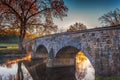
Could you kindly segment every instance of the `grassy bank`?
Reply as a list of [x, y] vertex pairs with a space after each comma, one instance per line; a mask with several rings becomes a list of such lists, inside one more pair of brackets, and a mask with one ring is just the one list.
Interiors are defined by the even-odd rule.
[[[18, 44], [12, 44], [4, 43], [0, 43], [0, 54], [5, 54], [12, 53], [16, 53], [18, 50]], [[1, 48], [2, 46], [3, 48]], [[4, 47], [5, 47], [6, 48], [4, 48]]]
[[11, 49], [15, 50], [13, 49], [18, 49], [18, 44], [12, 44], [4, 43], [0, 43], [0, 47], [7, 47], [5, 48], [0, 48], [0, 50], [13, 50]]
[[103, 78], [102, 77], [94, 79], [97, 80], [120, 80], [120, 78], [111, 77], [107, 78]]

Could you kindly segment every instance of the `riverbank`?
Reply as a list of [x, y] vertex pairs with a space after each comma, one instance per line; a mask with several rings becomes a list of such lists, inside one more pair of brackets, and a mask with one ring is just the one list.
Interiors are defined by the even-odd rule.
[[17, 49], [6, 49], [8, 48], [0, 50], [0, 64], [5, 63], [5, 62], [10, 60], [22, 58], [26, 56], [26, 54], [19, 53], [21, 52]]
[[16, 43], [17, 44], [7, 43], [0, 43], [0, 50], [8, 50], [12, 49], [10, 50], [14, 49], [18, 49], [18, 44]]
[[[18, 49], [18, 44], [4, 43], [0, 43], [0, 56], [7, 56], [5, 57], [10, 56], [16, 56], [21, 55], [20, 51]], [[23, 54], [22, 53], [22, 55], [23, 55]]]

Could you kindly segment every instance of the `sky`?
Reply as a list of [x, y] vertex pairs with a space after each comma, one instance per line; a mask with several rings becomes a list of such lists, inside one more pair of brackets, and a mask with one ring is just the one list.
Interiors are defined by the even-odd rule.
[[72, 25], [77, 22], [83, 23], [83, 24], [87, 26], [87, 28], [91, 28], [100, 27], [103, 25], [99, 22], [101, 21], [98, 21], [98, 18], [104, 14], [110, 12], [108, 11], [115, 10], [117, 8], [119, 8], [120, 10], [120, 0], [64, 0], [65, 5], [67, 6], [69, 10], [68, 11], [67, 15], [69, 16], [65, 17], [64, 17], [62, 21], [59, 19], [54, 19], [55, 24], [58, 25], [59, 28], [66, 29], [71, 25]]

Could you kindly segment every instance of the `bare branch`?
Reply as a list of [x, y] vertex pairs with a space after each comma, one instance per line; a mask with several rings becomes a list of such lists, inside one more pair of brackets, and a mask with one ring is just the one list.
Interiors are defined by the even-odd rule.
[[111, 26], [119, 25], [120, 23], [120, 16], [119, 18], [120, 10], [118, 9], [113, 10], [115, 11], [111, 11], [105, 14], [98, 19], [100, 21], [102, 22], [100, 23], [105, 23], [106, 24], [107, 23]]
[[25, 16], [27, 16], [29, 12], [32, 7], [36, 2], [38, 0], [34, 0], [27, 11]]
[[37, 15], [47, 10], [47, 9], [48, 8], [44, 9], [33, 14], [32, 14], [27, 18], [26, 19], [28, 20], [32, 17]]
[[4, 2], [3, 1], [3, 5], [5, 5], [11, 9], [15, 14], [18, 19], [22, 20], [20, 15], [19, 14], [13, 7], [8, 4]]

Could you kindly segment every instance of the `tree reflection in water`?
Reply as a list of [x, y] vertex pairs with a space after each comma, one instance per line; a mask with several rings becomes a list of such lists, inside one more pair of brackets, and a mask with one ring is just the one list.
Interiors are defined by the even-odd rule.
[[28, 72], [25, 67], [23, 63], [24, 62], [19, 62], [17, 63], [7, 65], [9, 64], [4, 65], [6, 64], [4, 64], [0, 65], [0, 80], [33, 80]]
[[16, 78], [16, 80], [23, 80], [23, 72], [21, 66], [22, 63], [20, 62], [18, 62], [18, 68]]
[[[88, 68], [90, 68], [92, 70], [90, 67], [92, 66], [88, 66], [87, 70], [85, 66], [86, 65], [81, 65], [77, 63], [77, 60], [76, 63], [76, 71], [74, 66], [64, 67], [50, 68], [46, 68], [46, 63], [44, 61], [46, 60], [42, 59], [35, 59], [37, 60], [25, 61], [21, 61], [17, 63], [13, 63], [17, 65], [14, 65], [15, 68], [17, 68], [15, 72], [14, 70], [12, 71], [11, 69], [10, 73], [14, 72], [16, 74], [10, 74], [4, 78], [1, 78], [4, 76], [0, 74], [1, 75], [0, 80], [86, 80], [84, 79], [88, 80], [90, 80], [85, 77], [89, 77], [90, 78], [90, 76], [89, 75], [85, 75], [88, 74], [85, 72], [88, 72]], [[9, 67], [11, 66], [5, 68], [11, 68], [14, 66]], [[5, 72], [8, 70], [5, 70], [1, 72]], [[79, 57], [84, 60], [83, 58]], [[85, 59], [84, 63], [86, 61]], [[92, 80], [93, 80], [95, 79], [90, 79]], [[0, 67], [2, 67], [1, 65]], [[78, 61], [79, 63], [79, 60]]]
[[[68, 67], [54, 68], [46, 68], [46, 64], [43, 59], [38, 59], [40, 60], [36, 59], [38, 60], [31, 60], [31, 62], [27, 61], [17, 62], [19, 63], [13, 63], [17, 65], [16, 68], [17, 68], [15, 73], [17, 74], [6, 76], [6, 78], [0, 80], [76, 80], [75, 77], [74, 71], [74, 67], [70, 66], [72, 67]], [[11, 67], [12, 69], [12, 66]], [[12, 74], [12, 71], [11, 72]]]

